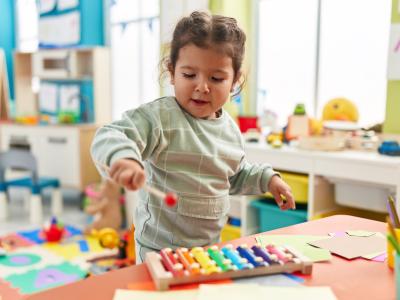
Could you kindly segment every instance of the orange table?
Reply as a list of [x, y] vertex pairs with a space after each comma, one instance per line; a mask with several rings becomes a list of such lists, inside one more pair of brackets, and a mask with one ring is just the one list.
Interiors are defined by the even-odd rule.
[[[330, 286], [333, 290], [338, 299], [395, 299], [395, 293], [394, 272], [387, 267], [386, 263], [375, 262], [359, 259], [348, 261], [334, 255], [330, 262], [314, 263], [312, 275], [305, 277], [305, 284], [309, 286]], [[27, 296], [22, 298], [31, 300], [94, 299], [112, 299], [116, 288], [126, 288], [129, 283], [144, 283], [151, 280], [150, 275], [145, 265], [143, 264], [109, 272], [103, 275], [94, 276], [81, 281]], [[307, 234], [324, 235], [330, 232], [349, 230], [360, 230], [385, 232], [386, 228], [385, 223], [349, 216], [340, 215], [300, 224], [268, 232], [268, 234], [291, 234], [302, 235]], [[254, 235], [236, 240], [233, 244], [238, 245], [245, 242], [250, 245], [255, 244]]]

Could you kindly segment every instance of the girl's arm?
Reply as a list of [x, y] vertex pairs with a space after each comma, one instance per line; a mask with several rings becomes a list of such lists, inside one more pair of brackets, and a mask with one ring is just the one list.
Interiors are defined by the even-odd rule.
[[150, 157], [158, 145], [160, 137], [160, 133], [158, 121], [152, 114], [139, 108], [139, 109], [129, 111], [124, 114], [122, 119], [111, 124], [104, 126], [97, 130], [91, 146], [91, 154], [94, 161], [102, 163], [106, 165], [111, 166], [113, 162], [123, 158], [133, 159], [140, 163]]
[[243, 158], [238, 171], [236, 174], [229, 178], [229, 181], [231, 185], [230, 190], [230, 194], [254, 195], [267, 193], [268, 189], [268, 186], [272, 176], [280, 174], [273, 170], [271, 166], [267, 164], [250, 164]]
[[291, 209], [295, 209], [295, 202], [290, 187], [280, 178], [279, 173], [275, 172], [270, 165], [266, 164], [260, 165], [251, 164], [243, 160], [240, 170], [233, 176], [229, 180], [231, 184], [230, 190], [230, 194], [237, 194], [252, 195], [263, 194], [268, 191], [271, 192], [279, 207], [284, 210]]

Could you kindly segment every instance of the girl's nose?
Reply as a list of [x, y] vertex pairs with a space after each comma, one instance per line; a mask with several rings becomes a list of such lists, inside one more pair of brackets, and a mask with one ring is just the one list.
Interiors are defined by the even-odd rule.
[[195, 89], [198, 92], [208, 94], [210, 92], [207, 82], [204, 80], [200, 80], [202, 81], [199, 81]]

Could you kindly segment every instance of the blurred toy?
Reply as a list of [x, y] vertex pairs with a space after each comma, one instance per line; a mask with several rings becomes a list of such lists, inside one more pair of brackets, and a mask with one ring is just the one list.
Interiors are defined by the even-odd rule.
[[79, 114], [75, 112], [63, 111], [62, 111], [58, 113], [58, 122], [62, 124], [74, 124], [79, 123]]
[[123, 234], [121, 238], [120, 235], [117, 231], [111, 228], [104, 228], [100, 230], [92, 230], [91, 235], [99, 239], [99, 243], [103, 248], [112, 249], [118, 249], [118, 254], [112, 256], [108, 255], [103, 257], [97, 257], [88, 261], [93, 264], [90, 269], [90, 274], [100, 274], [106, 272], [110, 270], [117, 269], [132, 265], [135, 263], [135, 253], [134, 230], [134, 226], [130, 226], [132, 227]]
[[294, 111], [293, 115], [306, 115], [306, 112], [305, 107], [303, 103], [298, 103], [295, 108]]
[[378, 151], [380, 154], [392, 156], [400, 156], [400, 146], [398, 142], [393, 140], [386, 140], [388, 141], [383, 141], [381, 145], [378, 147]]
[[260, 114], [260, 115], [258, 119], [259, 126], [261, 127], [261, 130], [265, 136], [269, 134], [271, 132], [278, 132], [281, 130], [278, 123], [278, 117], [276, 113], [270, 110], [266, 109]]
[[15, 122], [19, 124], [30, 125], [34, 125], [38, 124], [40, 120], [39, 119], [37, 116], [18, 116], [15, 118]]
[[59, 242], [62, 238], [65, 232], [65, 229], [63, 224], [57, 221], [57, 220], [54, 216], [51, 220], [50, 224], [46, 225], [45, 226], [42, 231], [42, 234], [45, 240], [49, 242]]
[[261, 135], [258, 129], [250, 128], [252, 129], [249, 129], [245, 132], [243, 133], [243, 137], [246, 142], [254, 143], [258, 143], [260, 139]]
[[243, 133], [250, 129], [257, 129], [259, 128], [258, 121], [258, 117], [256, 116], [238, 116], [238, 122], [240, 131]]
[[311, 118], [310, 117], [311, 134], [312, 135], [321, 135], [323, 132], [323, 124], [322, 120], [319, 120]]
[[94, 219], [93, 223], [86, 227], [84, 231], [88, 235], [93, 229], [97, 229], [97, 230], [108, 227], [108, 228], [119, 229], [122, 223], [122, 216], [120, 204], [121, 192], [120, 186], [110, 180], [105, 180], [102, 185], [99, 193], [89, 198], [89, 203], [85, 208], [85, 212], [91, 215], [94, 215]]
[[379, 145], [380, 140], [378, 136], [376, 135], [374, 131], [370, 131], [360, 130], [355, 132], [353, 132], [355, 133], [348, 137], [346, 143], [348, 148], [355, 150], [368, 151], [376, 151]]
[[115, 229], [111, 228], [103, 228], [99, 230], [98, 231], [94, 230], [90, 233], [95, 236], [99, 239], [99, 241], [100, 245], [104, 248], [111, 249], [115, 248], [119, 245], [120, 241], [120, 239], [118, 233]]
[[127, 258], [133, 260], [135, 259], [135, 254], [134, 231], [134, 226], [132, 225], [130, 229], [123, 233], [121, 238], [117, 231], [111, 228], [104, 228], [100, 230], [92, 230], [91, 235], [99, 239], [99, 243], [103, 248], [112, 249], [117, 248], [119, 249], [119, 253], [118, 257], [121, 259]]
[[357, 122], [359, 117], [357, 108], [354, 103], [349, 100], [345, 98], [335, 98], [326, 103], [323, 109], [323, 113], [322, 118], [325, 121], [331, 120], [342, 121], [346, 121]]
[[297, 104], [295, 108], [294, 113], [293, 115], [289, 116], [288, 121], [287, 127], [285, 133], [285, 137], [287, 141], [288, 141], [299, 138], [299, 137], [308, 136], [311, 134], [311, 124], [310, 119], [306, 114], [304, 104]]
[[283, 144], [283, 133], [281, 132], [277, 133], [271, 133], [268, 135], [266, 140], [268, 144], [275, 148], [280, 148]]

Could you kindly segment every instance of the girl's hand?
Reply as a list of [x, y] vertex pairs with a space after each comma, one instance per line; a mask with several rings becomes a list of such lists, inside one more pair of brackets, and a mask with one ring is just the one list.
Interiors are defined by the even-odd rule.
[[279, 176], [275, 175], [270, 180], [268, 189], [274, 197], [275, 200], [279, 207], [283, 210], [291, 209], [295, 209], [295, 203], [294, 198], [292, 194], [290, 186], [283, 181]]
[[120, 159], [112, 164], [109, 174], [112, 180], [126, 188], [130, 190], [136, 190], [142, 187], [145, 183], [145, 173], [141, 165], [137, 161], [130, 159]]

